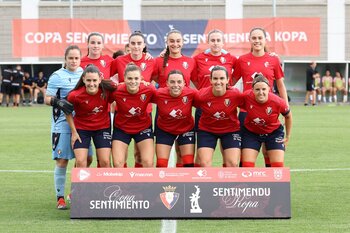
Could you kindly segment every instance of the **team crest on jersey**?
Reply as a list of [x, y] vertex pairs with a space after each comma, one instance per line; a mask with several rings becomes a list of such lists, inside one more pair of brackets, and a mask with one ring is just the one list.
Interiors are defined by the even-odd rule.
[[141, 63], [140, 67], [142, 71], [146, 70], [147, 65], [145, 64], [147, 63]]
[[250, 109], [254, 108], [253, 107], [253, 105], [250, 105]]
[[269, 66], [269, 62], [268, 61], [264, 63], [264, 66], [267, 67]]
[[123, 101], [126, 102], [126, 98], [123, 98]]
[[187, 62], [183, 62], [182, 66], [183, 66], [184, 69], [188, 69], [189, 66]]
[[270, 115], [272, 112], [272, 107], [267, 107], [266, 110], [267, 115]]
[[208, 58], [205, 58], [205, 62], [208, 62]]
[[140, 98], [143, 103], [146, 99], [147, 98], [146, 94], [141, 94]]
[[180, 194], [175, 192], [176, 188], [175, 186], [169, 186], [171, 185], [164, 187], [163, 188], [165, 192], [161, 193], [160, 194], [160, 198], [165, 207], [169, 209], [170, 210], [174, 207], [177, 202], [179, 198]]
[[247, 65], [250, 66], [250, 62], [247, 62]]
[[231, 103], [230, 99], [225, 99], [224, 101], [224, 105], [227, 107], [229, 107]]
[[211, 105], [211, 102], [207, 102], [207, 104], [210, 108]]
[[188, 102], [188, 98], [189, 97], [186, 96], [182, 97], [182, 102], [185, 104], [189, 103]]
[[106, 67], [106, 61], [104, 60], [100, 60], [100, 63], [102, 67]]
[[85, 102], [85, 104], [89, 104], [89, 100], [83, 101]]
[[222, 64], [226, 63], [226, 59], [224, 57], [220, 57], [220, 61]]
[[167, 104], [168, 102], [168, 100], [164, 100], [164, 103]]

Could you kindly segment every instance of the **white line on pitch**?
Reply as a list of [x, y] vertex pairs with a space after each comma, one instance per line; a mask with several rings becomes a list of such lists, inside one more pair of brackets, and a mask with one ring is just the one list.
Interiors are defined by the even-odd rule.
[[51, 170], [0, 170], [0, 172], [7, 173], [52, 173], [55, 171]]

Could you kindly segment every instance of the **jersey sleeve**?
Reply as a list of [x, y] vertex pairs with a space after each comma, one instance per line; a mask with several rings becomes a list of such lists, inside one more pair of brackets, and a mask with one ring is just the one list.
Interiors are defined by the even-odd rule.
[[284, 100], [281, 98], [279, 98], [280, 112], [283, 116], [285, 116], [290, 112], [290, 108], [289, 107], [286, 103], [285, 100]]
[[46, 93], [46, 95], [51, 96], [56, 96], [56, 94], [58, 90], [60, 87], [60, 77], [55, 73], [53, 73], [49, 79], [47, 88]]

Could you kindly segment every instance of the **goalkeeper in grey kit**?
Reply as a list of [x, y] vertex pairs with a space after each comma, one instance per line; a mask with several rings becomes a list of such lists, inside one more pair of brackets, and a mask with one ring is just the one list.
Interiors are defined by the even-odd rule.
[[80, 66], [81, 52], [78, 46], [72, 45], [65, 50], [65, 66], [52, 74], [48, 82], [47, 90], [45, 99], [45, 103], [53, 107], [52, 112], [52, 122], [51, 126], [52, 140], [52, 157], [56, 162], [54, 173], [54, 181], [57, 200], [57, 209], [67, 209], [67, 207], [64, 199], [64, 195], [66, 176], [66, 172], [68, 161], [74, 158], [74, 154], [70, 144], [71, 134], [70, 127], [66, 121], [65, 114], [69, 114], [73, 112], [73, 106], [67, 101], [65, 99], [70, 91], [74, 88], [81, 75], [83, 70]]

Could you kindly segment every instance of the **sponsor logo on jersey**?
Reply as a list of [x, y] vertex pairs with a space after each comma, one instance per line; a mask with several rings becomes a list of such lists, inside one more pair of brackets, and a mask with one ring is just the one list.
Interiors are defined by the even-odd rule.
[[103, 111], [103, 106], [97, 106], [99, 107], [95, 107], [92, 111], [92, 114], [96, 114]]
[[132, 107], [129, 111], [130, 114], [134, 116], [136, 115], [140, 115], [141, 113], [141, 108], [139, 107], [134, 108], [136, 107]]
[[218, 120], [226, 118], [225, 117], [225, 112], [215, 112], [217, 113], [213, 114], [214, 118], [216, 118]]
[[264, 63], [264, 66], [267, 67], [269, 66], [269, 62], [268, 61]]
[[254, 119], [253, 118], [253, 122], [257, 125], [265, 125], [265, 120], [258, 117]]
[[182, 111], [179, 109], [175, 110], [174, 108], [169, 114], [171, 117], [176, 118], [181, 118], [182, 116]]

